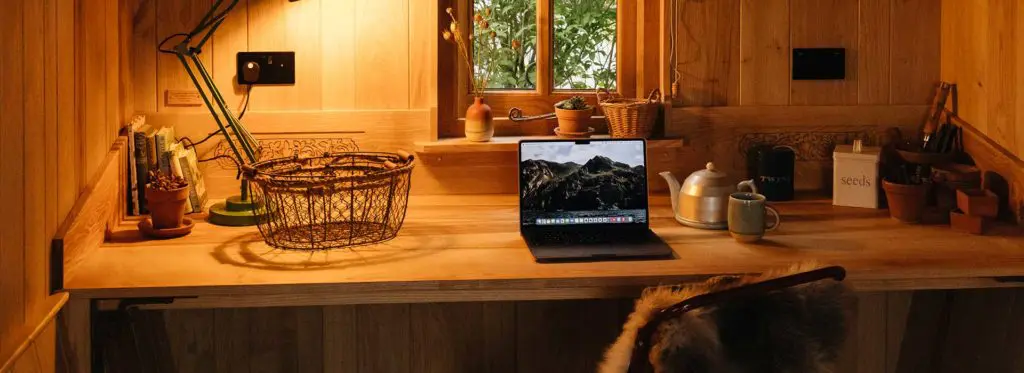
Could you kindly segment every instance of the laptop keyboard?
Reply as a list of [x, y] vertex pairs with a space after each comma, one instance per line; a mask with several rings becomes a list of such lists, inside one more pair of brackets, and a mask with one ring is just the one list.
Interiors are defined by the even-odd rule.
[[609, 243], [614, 242], [618, 243], [629, 242], [636, 242], [645, 240], [649, 234], [649, 231], [605, 231], [586, 231], [543, 232], [537, 232], [526, 237], [532, 243], [546, 245], [594, 244]]

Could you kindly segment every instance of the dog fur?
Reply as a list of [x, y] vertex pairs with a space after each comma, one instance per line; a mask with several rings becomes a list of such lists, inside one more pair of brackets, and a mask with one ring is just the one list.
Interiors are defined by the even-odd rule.
[[[739, 301], [720, 304], [691, 311], [661, 324], [654, 336], [649, 360], [657, 373], [832, 373], [839, 350], [843, 344], [846, 332], [844, 306], [852, 299], [851, 291], [840, 282], [823, 280]], [[713, 278], [701, 284], [682, 287], [660, 287], [647, 289], [636, 303], [635, 310], [628, 318], [619, 337], [607, 351], [598, 371], [602, 373], [627, 373], [637, 333], [656, 313], [681, 301], [695, 296], [818, 268], [815, 264], [802, 264], [789, 269], [756, 276], [729, 276]]]

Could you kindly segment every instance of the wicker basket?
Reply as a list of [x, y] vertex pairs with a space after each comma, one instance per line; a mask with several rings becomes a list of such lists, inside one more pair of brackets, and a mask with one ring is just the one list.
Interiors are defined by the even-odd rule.
[[598, 102], [603, 110], [608, 122], [609, 134], [614, 138], [649, 138], [658, 114], [661, 92], [655, 88], [646, 99], [631, 99], [623, 98], [617, 94], [612, 94], [606, 89], [599, 89], [596, 94]]
[[403, 224], [406, 210], [414, 161], [413, 156], [405, 152], [391, 153], [345, 152], [305, 158], [296, 156], [267, 160], [243, 167], [244, 175], [251, 185], [251, 192], [259, 230], [267, 244], [277, 248], [295, 250], [321, 250], [377, 243], [394, 238]]

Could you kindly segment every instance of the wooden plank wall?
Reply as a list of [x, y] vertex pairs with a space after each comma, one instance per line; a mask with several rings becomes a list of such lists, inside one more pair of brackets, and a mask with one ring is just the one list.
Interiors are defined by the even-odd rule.
[[[118, 325], [102, 329], [102, 353], [114, 372], [146, 371], [161, 372], [376, 372], [389, 373], [420, 372], [593, 372], [605, 349], [617, 336], [633, 304], [628, 300], [591, 300], [421, 304], [349, 305], [314, 307], [213, 309], [138, 311], [126, 319], [107, 313]], [[1016, 299], [1024, 296], [1023, 290], [997, 289], [978, 291], [948, 291], [859, 293], [856, 302], [849, 307], [848, 339], [839, 359], [839, 372], [1011, 372], [1023, 365], [1018, 353], [1024, 346], [1024, 309]], [[119, 332], [134, 323], [140, 348], [152, 347], [158, 351], [133, 351], [134, 342]]]
[[[118, 27], [120, 14], [118, 0], [15, 0], [4, 2], [4, 11], [0, 13], [0, 40], [5, 51], [0, 57], [0, 194], [4, 212], [0, 218], [0, 366], [6, 363], [18, 346], [25, 344], [30, 333], [56, 305], [56, 297], [50, 296], [49, 271], [49, 240], [74, 203], [86, 180], [96, 169], [116, 135], [122, 115]], [[32, 352], [15, 363], [22, 368], [42, 363], [43, 369], [52, 362], [53, 352]], [[30, 344], [31, 351], [52, 350], [52, 331]]]
[[1007, 149], [1019, 159], [1024, 158], [1024, 54], [1024, 0], [942, 0], [942, 26], [941, 30], [942, 50], [941, 76], [943, 80], [958, 83], [959, 97], [959, 115], [1001, 146]]
[[[928, 103], [939, 74], [939, 38], [940, 0], [681, 0], [678, 7], [677, 62], [682, 78], [681, 85], [684, 104], [690, 106], [841, 105], [919, 105]], [[812, 47], [846, 47], [846, 79], [835, 81], [794, 81], [790, 80], [791, 48], [807, 48]]]
[[[705, 0], [680, 2], [678, 52], [686, 105], [747, 106], [756, 110], [742, 121], [730, 122], [739, 127], [759, 128], [758, 111], [780, 112], [764, 106], [784, 105], [783, 115], [796, 119], [813, 114], [806, 105], [829, 105], [854, 118], [864, 104], [887, 113], [878, 125], [917, 126], [920, 117], [904, 115], [919, 104], [922, 118], [931, 87], [938, 78], [938, 25], [939, 13], [938, 0], [774, 1]], [[437, 8], [428, 2], [409, 1], [307, 0], [295, 3], [282, 0], [243, 0], [204, 52], [214, 76], [230, 104], [241, 106], [245, 91], [235, 83], [235, 52], [249, 50], [296, 50], [299, 68], [295, 87], [255, 87], [245, 123], [259, 137], [343, 137], [355, 139], [361, 148], [376, 150], [412, 149], [414, 142], [432, 139], [437, 108]], [[152, 123], [176, 126], [179, 135], [202, 136], [214, 128], [203, 107], [168, 107], [163, 98], [168, 89], [190, 89], [184, 71], [172, 57], [157, 53], [156, 44], [170, 33], [184, 31], [194, 18], [200, 17], [212, 1], [129, 0], [134, 16], [131, 49], [132, 93], [137, 112], [146, 114]], [[417, 168], [412, 192], [420, 194], [453, 193], [515, 193], [515, 156], [509, 153], [464, 153], [424, 156]], [[791, 87], [789, 80], [789, 47], [847, 46], [849, 79], [841, 82], [802, 82]], [[651, 155], [651, 170], [668, 170], [684, 176], [714, 159], [700, 146], [693, 149], [666, 149]], [[205, 164], [204, 173], [216, 182], [209, 183], [213, 197], [224, 197], [235, 192], [234, 171]], [[668, 125], [667, 133], [691, 135], [696, 128], [675, 120]], [[803, 189], [821, 189], [823, 177], [814, 172], [799, 185]], [[645, 12], [658, 12], [657, 2], [650, 0]], [[667, 185], [652, 181], [654, 191], [664, 191]], [[731, 164], [744, 163], [731, 156], [720, 161]], [[202, 155], [209, 155], [211, 147], [200, 148]], [[862, 123], [846, 123], [863, 130]], [[850, 128], [830, 128], [841, 133]], [[645, 64], [657, 58], [643, 58]]]

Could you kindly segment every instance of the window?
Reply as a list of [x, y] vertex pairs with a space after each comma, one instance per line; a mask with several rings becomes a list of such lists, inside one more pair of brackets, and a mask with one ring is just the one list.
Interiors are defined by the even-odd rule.
[[[492, 40], [491, 50], [473, 50], [473, 61], [491, 58], [485, 65], [490, 66], [486, 98], [495, 115], [496, 135], [548, 135], [555, 121], [515, 123], [506, 120], [510, 108], [519, 107], [527, 116], [551, 113], [555, 103], [575, 95], [582, 96], [595, 105], [595, 89], [604, 88], [614, 91], [623, 86], [623, 93], [632, 97], [635, 86], [634, 70], [621, 65], [623, 51], [629, 51], [636, 42], [622, 35], [636, 35], [634, 30], [629, 30], [636, 22], [623, 17], [623, 13], [636, 14], [625, 7], [636, 7], [635, 1], [625, 0], [453, 0], [460, 23], [478, 28], [481, 24], [472, 21], [476, 13], [486, 16]], [[444, 137], [462, 137], [462, 126], [459, 120], [473, 100], [465, 64], [455, 57], [449, 45], [441, 45], [439, 51], [439, 136]]]

